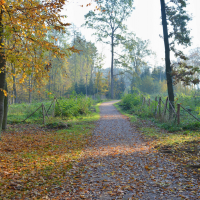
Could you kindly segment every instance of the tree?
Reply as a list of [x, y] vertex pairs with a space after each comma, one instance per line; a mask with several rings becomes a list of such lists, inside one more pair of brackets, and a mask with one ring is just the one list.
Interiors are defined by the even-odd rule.
[[145, 58], [150, 56], [154, 53], [148, 48], [149, 43], [150, 42], [146, 40], [142, 40], [134, 35], [133, 33], [129, 33], [127, 38], [125, 42], [123, 42], [124, 50], [124, 54], [120, 55], [120, 57], [117, 61], [117, 63], [124, 67], [126, 73], [127, 71], [130, 75], [129, 79], [131, 79], [131, 93], [135, 87], [138, 87], [141, 81], [141, 76], [145, 75], [144, 71], [145, 72], [149, 72], [149, 76], [150, 74], [149, 70], [146, 69], [146, 64]]
[[[133, 9], [133, 0], [98, 0], [97, 2], [98, 8], [99, 6], [99, 11], [95, 12], [93, 11], [89, 11], [89, 13], [85, 15], [86, 22], [85, 25], [90, 28], [94, 29], [97, 31], [95, 35], [97, 35], [98, 39], [98, 41], [102, 41], [106, 43], [111, 45], [111, 97], [113, 100], [114, 96], [114, 78], [113, 74], [114, 62], [114, 50], [117, 45], [119, 45], [122, 40], [124, 40], [123, 33], [126, 29], [124, 22], [130, 15]], [[110, 36], [110, 42], [106, 39]]]
[[114, 82], [115, 80], [114, 93], [114, 97], [118, 99], [120, 99], [125, 90], [125, 83], [124, 78], [121, 74], [120, 78], [116, 77], [115, 76]]
[[94, 63], [96, 58], [97, 53], [97, 49], [94, 43], [93, 43], [86, 41], [84, 37], [78, 32], [74, 30], [73, 32], [73, 36], [74, 38], [72, 44], [76, 49], [80, 51], [79, 55], [78, 53], [76, 53], [72, 54], [68, 60], [69, 65], [68, 63], [70, 73], [70, 77], [73, 85], [75, 86], [76, 82], [78, 84], [82, 78], [86, 83], [86, 75], [88, 75], [90, 82], [91, 83], [92, 83], [92, 79], [94, 67]]
[[121, 57], [122, 59], [122, 63], [121, 61], [122, 66], [129, 69], [132, 73], [134, 72], [139, 76], [141, 73], [141, 69], [145, 64], [146, 66], [145, 58], [148, 57], [154, 53], [152, 51], [148, 49], [149, 41], [147, 40], [143, 40], [137, 37], [134, 37], [133, 39], [133, 32], [126, 40], [124, 43], [125, 51], [126, 55], [122, 55]]
[[0, 16], [0, 134], [1, 132], [2, 127], [4, 112], [4, 99], [6, 94], [5, 90], [6, 82], [6, 71], [5, 67], [6, 63], [5, 56], [4, 44], [3, 35], [4, 30], [3, 29], [3, 10], [2, 8], [3, 4], [1, 0], [0, 7], [1, 5]]
[[[164, 39], [165, 51], [165, 58], [166, 72], [167, 84], [169, 100], [174, 107], [174, 92], [173, 88], [172, 71], [170, 61], [170, 50], [172, 50], [175, 54], [175, 55], [185, 59], [185, 57], [181, 51], [177, 51], [175, 47], [176, 44], [186, 45], [186, 46], [190, 44], [189, 32], [187, 29], [187, 23], [190, 19], [186, 13], [187, 12], [183, 9], [186, 7], [186, 0], [172, 0], [168, 1], [170, 2], [169, 6], [165, 4], [165, 0], [160, 0], [161, 7], [161, 11], [163, 30]], [[168, 32], [168, 24], [170, 24], [173, 29], [169, 34]], [[169, 39], [172, 39], [171, 43], [169, 43]], [[172, 112], [172, 108], [170, 107], [171, 112]]]
[[169, 38], [167, 24], [166, 14], [165, 7], [165, 2], [164, 0], [160, 0], [161, 6], [162, 21], [163, 29], [164, 40], [165, 48], [165, 58], [166, 72], [167, 84], [169, 100], [172, 104], [173, 106], [174, 102], [174, 97], [173, 84], [171, 72], [170, 59], [170, 55]]
[[176, 63], [176, 62], [172, 64], [173, 69], [173, 73], [172, 73], [175, 80], [175, 84], [182, 82], [185, 86], [193, 84], [196, 85], [200, 83], [200, 76], [199, 78], [200, 72], [200, 67], [199, 69], [200, 63], [200, 53], [199, 48], [198, 48], [191, 50], [187, 60], [181, 60], [180, 62]]
[[62, 17], [60, 13], [62, 9], [65, 2], [64, 0], [55, 0], [51, 2], [47, 0], [41, 1], [36, 0], [28, 1], [17, 0], [13, 1], [7, 1], [1, 0], [0, 3], [0, 73], [0, 130], [1, 132], [3, 118], [4, 114], [4, 98], [7, 94], [5, 89], [6, 81], [6, 73], [10, 69], [6, 66], [6, 62], [14, 63], [15, 71], [15, 75], [21, 73], [22, 76], [19, 82], [23, 82], [27, 77], [27, 76], [34, 72], [35, 80], [39, 82], [45, 78], [48, 77], [48, 73], [45, 67], [48, 63], [44, 58], [45, 51], [51, 51], [53, 56], [56, 57], [56, 56], [63, 57], [68, 54], [75, 49], [70, 47], [63, 49], [51, 42], [47, 40], [48, 30], [53, 29], [59, 31], [65, 31], [64, 26], [71, 25], [62, 23]]

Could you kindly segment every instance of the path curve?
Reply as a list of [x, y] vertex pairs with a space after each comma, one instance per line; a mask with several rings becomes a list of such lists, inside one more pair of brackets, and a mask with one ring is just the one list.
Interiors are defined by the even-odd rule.
[[198, 184], [198, 180], [194, 178], [185, 171], [181, 169], [175, 164], [166, 160], [162, 154], [159, 154], [155, 151], [143, 141], [141, 136], [130, 123], [127, 117], [120, 114], [113, 105], [114, 101], [103, 103], [100, 107], [100, 113], [101, 117], [97, 124], [90, 144], [85, 150], [79, 163], [72, 170], [68, 172], [65, 191], [67, 194], [64, 199], [100, 199], [104, 200], [109, 199], [143, 199], [147, 200], [162, 199], [178, 200], [185, 199], [200, 199], [200, 192]]

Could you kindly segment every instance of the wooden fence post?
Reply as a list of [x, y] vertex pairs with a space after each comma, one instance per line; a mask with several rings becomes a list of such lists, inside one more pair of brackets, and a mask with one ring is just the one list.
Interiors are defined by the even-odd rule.
[[166, 100], [163, 113], [162, 117], [163, 121], [166, 114], [167, 106], [168, 102], [168, 98], [167, 96]]
[[159, 108], [159, 117], [161, 117], [161, 97], [159, 97], [159, 106], [158, 104]]
[[45, 107], [44, 105], [44, 110], [46, 114], [46, 115], [48, 118], [49, 120], [49, 118], [48, 114]]
[[156, 114], [157, 108], [156, 101], [157, 103], [157, 97], [155, 97], [155, 118], [156, 116], [157, 112]]
[[44, 109], [44, 105], [42, 103], [42, 108], [43, 120], [43, 124], [45, 124], [45, 116]]
[[56, 116], [55, 115], [55, 104], [56, 98], [54, 97], [53, 106], [53, 108], [52, 117]]
[[180, 104], [177, 104], [177, 123], [179, 126], [180, 122]]
[[150, 107], [150, 97], [148, 101], [149, 109]]

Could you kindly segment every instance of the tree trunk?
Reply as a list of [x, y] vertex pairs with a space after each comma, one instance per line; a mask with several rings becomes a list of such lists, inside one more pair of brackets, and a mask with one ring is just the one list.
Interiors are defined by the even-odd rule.
[[114, 99], [114, 85], [113, 76], [113, 72], [114, 58], [114, 34], [112, 31], [111, 42], [111, 99]]
[[[7, 120], [8, 106], [8, 95], [4, 97], [4, 114], [3, 119], [2, 128], [4, 131], [7, 127]], [[7, 81], [5, 85], [5, 89], [8, 93], [7, 85]]]
[[29, 103], [33, 102], [32, 101], [32, 82], [31, 84], [32, 79], [31, 81], [32, 77], [30, 75], [29, 77]]
[[[15, 103], [17, 103], [17, 97], [16, 84], [16, 79], [14, 75], [13, 78], [13, 103], [17, 104]], [[13, 64], [11, 64], [12, 66], [12, 70], [15, 75], [15, 69]]]
[[[161, 6], [162, 23], [163, 27], [164, 42], [165, 48], [165, 56], [166, 72], [167, 84], [169, 100], [173, 106], [174, 108], [174, 97], [173, 82], [171, 74], [170, 57], [169, 39], [168, 34], [167, 22], [166, 18], [165, 5], [165, 0], [160, 0]], [[172, 109], [170, 105], [171, 111], [172, 114]]]
[[51, 90], [51, 73], [49, 71], [49, 78], [48, 89], [50, 93]]
[[3, 27], [2, 20], [3, 14], [3, 10], [0, 10], [0, 72], [1, 70], [0, 77], [0, 139], [1, 137], [1, 133], [3, 120], [4, 112], [4, 100], [5, 96], [3, 91], [5, 88], [5, 84], [6, 74], [5, 69], [6, 65], [5, 58], [4, 48], [3, 39]]

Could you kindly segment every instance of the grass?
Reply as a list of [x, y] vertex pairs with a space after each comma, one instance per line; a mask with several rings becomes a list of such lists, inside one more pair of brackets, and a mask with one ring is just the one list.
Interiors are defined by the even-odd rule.
[[[134, 114], [133, 113], [141, 118], [150, 120], [156, 123], [160, 127], [172, 132], [173, 131], [191, 130], [195, 130], [200, 131], [200, 122], [196, 119], [200, 120], [199, 110], [200, 106], [200, 97], [187, 96], [181, 95], [177, 95], [175, 99], [175, 110], [177, 110], [177, 103], [179, 103], [186, 109], [184, 110], [181, 106], [180, 113], [180, 123], [181, 124], [177, 125], [177, 117], [175, 117], [175, 114], [169, 121], [169, 112], [167, 108], [165, 115], [163, 117], [164, 109], [165, 105], [164, 107], [165, 99], [167, 98], [162, 97], [162, 101], [160, 109], [161, 114], [162, 112], [162, 117], [159, 117], [155, 118], [155, 111], [159, 112], [158, 102], [151, 99], [151, 103], [149, 106], [149, 101], [147, 100], [151, 97], [145, 95], [146, 99], [145, 104], [144, 101], [143, 96], [141, 96], [137, 94], [128, 94], [123, 97], [123, 98], [121, 102], [121, 105], [126, 112], [130, 114]], [[188, 111], [193, 114], [191, 115], [186, 111]], [[193, 116], [197, 117], [195, 119]]]
[[[9, 124], [14, 123], [20, 123], [27, 117], [43, 104], [44, 104], [45, 108], [48, 108], [50, 106], [51, 102], [52, 101], [45, 101], [47, 102], [42, 102], [29, 104], [27, 103], [17, 104], [9, 105], [8, 114], [8, 122]], [[27, 118], [26, 123], [31, 123], [40, 122], [42, 118], [42, 108], [39, 109], [39, 110], [28, 119]]]
[[159, 127], [154, 123], [152, 121], [146, 120], [137, 116], [133, 114], [128, 114], [128, 111], [124, 110], [123, 109], [119, 104], [114, 104], [118, 111], [130, 118], [131, 123], [135, 123], [134, 124], [139, 132], [143, 134], [143, 135], [146, 139], [151, 141], [151, 144], [161, 152], [163, 153], [167, 153], [168, 156], [173, 160], [185, 166], [192, 166], [194, 165], [198, 167], [200, 164], [199, 155], [200, 149], [199, 151], [200, 141], [200, 132], [197, 130], [184, 130], [172, 132], [163, 129]]
[[[42, 113], [42, 109], [41, 105], [43, 104], [48, 112], [48, 116], [52, 116], [53, 110], [53, 104], [50, 108], [50, 104], [51, 106], [53, 99], [52, 101], [48, 101], [36, 103], [34, 103], [28, 104], [30, 103], [15, 104], [9, 105], [8, 114], [8, 122], [9, 124], [16, 123], [23, 123], [23, 119], [24, 121], [26, 119], [26, 122], [24, 123], [42, 123], [43, 114]], [[83, 96], [79, 95], [76, 99], [76, 97], [72, 97], [68, 99], [62, 98], [63, 99], [58, 99], [55, 103], [55, 116], [61, 116], [65, 119], [67, 119], [77, 117], [82, 117], [83, 115], [87, 115], [90, 113], [90, 109], [92, 105], [93, 101], [91, 98], [87, 98], [87, 99]], [[30, 115], [35, 111], [36, 111], [34, 114], [27, 119], [28, 116]], [[35, 110], [39, 108], [37, 111]], [[58, 102], [59, 104], [56, 103]]]
[[69, 119], [66, 121], [60, 118], [51, 119], [49, 123], [56, 123], [59, 121], [63, 121], [68, 125], [68, 129], [48, 129], [44, 126], [32, 124], [33, 125], [21, 124], [9, 125], [7, 131], [3, 132], [2, 139], [0, 142], [0, 167], [1, 171], [0, 182], [0, 193], [1, 191], [0, 199], [41, 199], [45, 197], [47, 193], [54, 193], [57, 187], [61, 187], [64, 182], [66, 181], [65, 176], [69, 169], [73, 168], [73, 163], [79, 159], [82, 151], [89, 142], [93, 131], [95, 127], [95, 121], [99, 119], [99, 104], [93, 108], [96, 110], [87, 115], [76, 118]]

